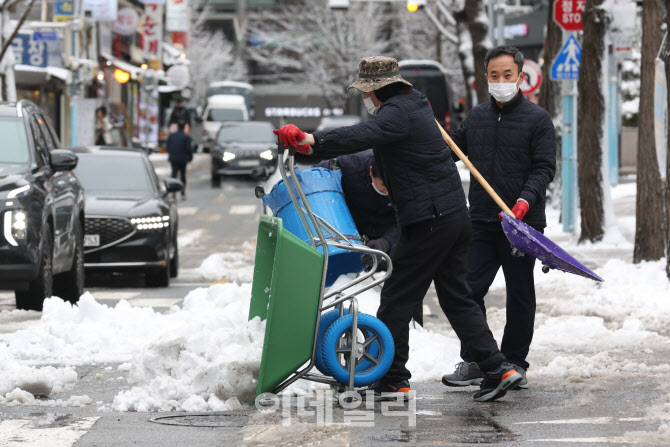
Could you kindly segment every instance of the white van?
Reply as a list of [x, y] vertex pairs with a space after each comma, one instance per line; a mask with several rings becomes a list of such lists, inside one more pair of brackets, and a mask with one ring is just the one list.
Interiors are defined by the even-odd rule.
[[205, 133], [204, 144], [205, 150], [212, 150], [217, 133], [222, 123], [226, 121], [249, 121], [249, 116], [244, 97], [240, 95], [213, 95], [208, 100], [207, 106], [203, 114], [203, 124]]

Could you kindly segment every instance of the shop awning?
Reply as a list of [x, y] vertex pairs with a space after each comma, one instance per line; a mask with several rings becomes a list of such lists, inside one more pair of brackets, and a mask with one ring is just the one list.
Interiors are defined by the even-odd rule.
[[118, 68], [129, 73], [138, 75], [142, 73], [141, 67], [136, 66], [115, 57], [108, 53], [102, 52], [101, 56], [106, 59]]
[[68, 69], [57, 67], [38, 67], [20, 64], [16, 64], [14, 67], [16, 82], [17, 85], [25, 85], [27, 86], [40, 85], [52, 78], [55, 78], [67, 84], [72, 83], [72, 74]]

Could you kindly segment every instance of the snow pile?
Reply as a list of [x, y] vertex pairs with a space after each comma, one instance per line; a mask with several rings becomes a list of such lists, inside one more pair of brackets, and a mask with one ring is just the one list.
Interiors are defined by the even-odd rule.
[[255, 247], [251, 248], [249, 244], [243, 246], [241, 251], [231, 251], [212, 254], [205, 259], [197, 270], [198, 274], [204, 279], [210, 281], [226, 281], [244, 283], [251, 283], [253, 279], [253, 274]]
[[255, 396], [256, 378], [259, 372], [265, 328], [265, 324], [257, 318], [247, 321], [251, 289], [250, 284], [226, 284], [193, 290], [187, 295], [181, 310], [171, 315], [171, 324], [164, 326], [143, 349], [132, 365], [129, 380], [136, 387], [120, 393], [115, 397], [112, 408], [119, 411], [217, 411], [238, 409], [241, 402], [247, 403], [252, 402]]
[[199, 229], [198, 230], [188, 231], [179, 231], [178, 236], [178, 247], [182, 249], [186, 247], [199, 244], [200, 237], [202, 236], [203, 230]]

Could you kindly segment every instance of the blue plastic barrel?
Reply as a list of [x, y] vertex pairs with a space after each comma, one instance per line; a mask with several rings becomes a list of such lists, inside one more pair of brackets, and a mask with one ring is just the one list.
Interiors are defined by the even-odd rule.
[[[314, 213], [322, 218], [344, 235], [353, 243], [362, 245], [360, 236], [345, 200], [341, 184], [341, 170], [332, 171], [324, 168], [310, 168], [302, 170], [296, 170], [296, 174], [312, 209]], [[263, 197], [263, 203], [271, 209], [274, 215], [282, 219], [284, 228], [309, 244], [309, 237], [292, 202], [284, 181], [280, 179], [269, 193]], [[342, 249], [332, 246], [328, 246], [328, 266], [326, 280], [326, 287], [330, 287], [340, 275], [355, 272], [359, 272], [363, 269], [360, 259], [360, 253]], [[305, 216], [313, 232], [314, 228], [309, 218]], [[322, 247], [318, 246], [319, 251], [323, 252]], [[299, 197], [294, 187], [295, 195]], [[303, 202], [299, 199], [301, 207]]]

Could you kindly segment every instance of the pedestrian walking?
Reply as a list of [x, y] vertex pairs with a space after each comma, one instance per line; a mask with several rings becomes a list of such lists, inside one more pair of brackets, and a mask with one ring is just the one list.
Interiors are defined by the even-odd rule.
[[481, 370], [487, 375], [474, 397], [478, 401], [490, 401], [501, 397], [522, 378], [499, 350], [480, 307], [469, 298], [466, 263], [471, 230], [464, 193], [451, 151], [443, 140], [427, 98], [400, 76], [397, 60], [389, 57], [366, 57], [359, 62], [359, 77], [350, 87], [363, 91], [363, 101], [373, 119], [355, 125], [307, 134], [291, 123], [275, 131], [283, 142], [296, 147], [300, 153], [326, 155], [358, 152], [372, 147], [378, 168], [396, 213], [400, 229], [399, 241], [392, 255], [393, 271], [383, 287], [377, 316], [389, 328], [395, 343], [395, 354], [393, 362], [385, 377], [370, 387], [377, 400], [408, 398], [410, 373], [406, 366], [409, 354], [409, 323], [414, 312], [425, 296], [430, 284], [434, 281], [440, 304], [460, 340], [475, 356]]
[[[390, 254], [399, 237], [399, 227], [396, 219], [396, 215], [389, 198], [387, 190], [376, 168], [372, 149], [357, 153], [345, 155], [318, 163], [314, 166], [332, 169], [339, 169], [343, 172], [341, 181], [346, 203], [359, 233], [366, 242], [367, 246]], [[361, 256], [361, 260], [364, 265], [372, 265], [372, 255], [365, 254]], [[379, 270], [385, 270], [385, 265], [379, 264]]]
[[95, 138], [95, 144], [101, 146], [112, 145], [111, 128], [113, 127], [107, 114], [107, 109], [105, 106], [101, 106], [96, 109]]
[[182, 199], [186, 200], [186, 184], [187, 186], [186, 176], [187, 164], [192, 160], [193, 156], [192, 141], [190, 136], [185, 133], [185, 124], [182, 120], [177, 123], [177, 131], [169, 135], [167, 143], [167, 149], [169, 156], [168, 160], [171, 164], [172, 170], [171, 178], [176, 178], [178, 174], [184, 186], [181, 192]]
[[[491, 100], [475, 107], [451, 137], [503, 200], [508, 204], [516, 217], [539, 231], [546, 227], [545, 204], [546, 187], [553, 179], [556, 166], [556, 146], [555, 131], [550, 115], [543, 109], [525, 98], [519, 90], [523, 77], [524, 57], [518, 49], [508, 46], [499, 46], [488, 51], [485, 57], [485, 68]], [[517, 257], [512, 254], [512, 249], [499, 221], [500, 209], [480, 184], [472, 178], [470, 184], [469, 199], [473, 233], [468, 264], [468, 283], [472, 291], [471, 297], [485, 314], [485, 297], [498, 271], [502, 267], [506, 284], [506, 322], [500, 350], [523, 377], [518, 387], [527, 388], [526, 370], [530, 367], [526, 359], [533, 336], [536, 301], [533, 273], [535, 258], [529, 255]], [[485, 376], [477, 366], [477, 354], [462, 343], [461, 356], [464, 361], [457, 365], [454, 373], [443, 376], [443, 383], [448, 386], [477, 385]]]
[[191, 123], [190, 115], [185, 105], [185, 99], [180, 95], [175, 98], [175, 104], [171, 112], [169, 117], [168, 122], [170, 133], [175, 133], [178, 129], [178, 123], [181, 122], [184, 124], [184, 132], [188, 135], [190, 135]]

